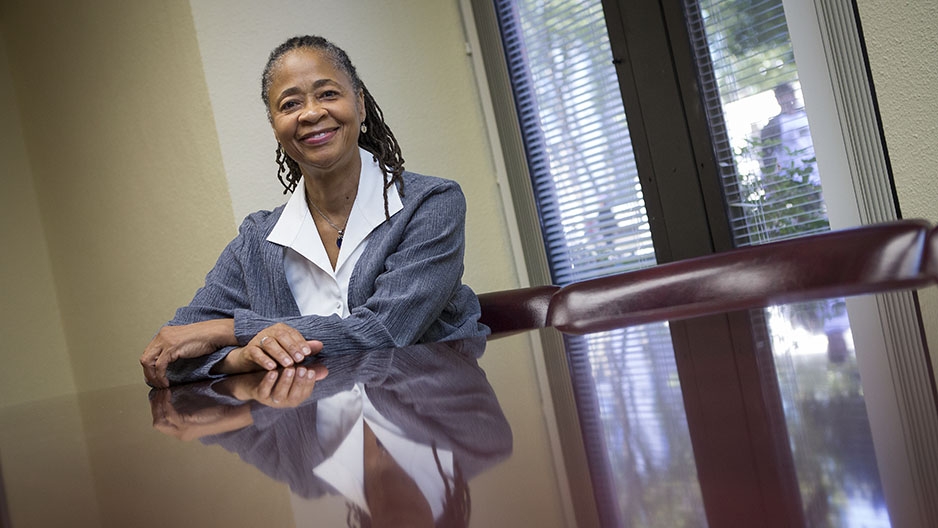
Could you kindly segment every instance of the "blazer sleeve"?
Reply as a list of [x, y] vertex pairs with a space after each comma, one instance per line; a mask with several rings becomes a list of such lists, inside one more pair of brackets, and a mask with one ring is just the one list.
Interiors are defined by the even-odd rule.
[[[373, 233], [384, 238], [371, 240], [379, 254], [363, 255], [350, 284], [349, 302], [353, 306], [349, 317], [327, 316], [265, 317], [243, 307], [234, 308], [235, 333], [239, 343], [244, 344], [260, 331], [274, 323], [282, 322], [295, 328], [306, 338], [323, 341], [325, 353], [353, 351], [401, 346], [416, 343], [439, 318], [461, 286], [464, 253], [465, 199], [457, 184], [444, 181], [421, 195], [415, 207], [407, 207]], [[373, 274], [361, 269], [375, 265], [381, 266], [380, 272]], [[353, 300], [353, 292], [371, 292], [362, 299]], [[370, 279], [375, 276], [373, 285], [359, 283]]]

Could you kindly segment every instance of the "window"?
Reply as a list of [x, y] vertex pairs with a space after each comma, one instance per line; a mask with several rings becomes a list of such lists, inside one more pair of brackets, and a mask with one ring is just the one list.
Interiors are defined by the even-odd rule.
[[[511, 190], [532, 282], [566, 282], [824, 230], [831, 226], [894, 219], [883, 157], [854, 16], [850, 7], [834, 1], [722, 0], [537, 1], [472, 0], [505, 158], [510, 167]], [[937, 483], [873, 460], [872, 449], [883, 429], [880, 406], [914, 407], [922, 394], [921, 343], [907, 328], [915, 313], [907, 295], [874, 299], [874, 322], [860, 329], [887, 328], [886, 355], [906, 358], [881, 368], [898, 381], [891, 391], [868, 391], [858, 399], [859, 386], [838, 382], [858, 374], [842, 300], [725, 315], [565, 340], [560, 351], [546, 350], [553, 392], [566, 382], [574, 395], [592, 479], [594, 506], [603, 525], [734, 525], [747, 518], [754, 525], [848, 525], [861, 515], [867, 524], [929, 525], [938, 512], [926, 505]], [[853, 459], [816, 448], [805, 421], [825, 422], [816, 405], [791, 388], [824, 371], [827, 411], [857, 419], [853, 437], [866, 439]], [[846, 152], [823, 151], [826, 161], [839, 156], [847, 167], [830, 172], [847, 175], [862, 207], [855, 220], [843, 221], [842, 206], [824, 201], [824, 192], [838, 185], [823, 173], [813, 134], [820, 129], [823, 140], [835, 134]], [[899, 419], [910, 442], [880, 458], [935, 463], [934, 456], [917, 445], [935, 445], [934, 418], [919, 427], [920, 411]], [[820, 482], [844, 476], [811, 471], [817, 464], [848, 465], [862, 459], [864, 474], [832, 500]], [[808, 51], [826, 59], [799, 66], [791, 39], [802, 41], [816, 21], [822, 48]], [[804, 363], [788, 338], [800, 332], [806, 342], [823, 340], [823, 365]], [[893, 501], [884, 522], [882, 492], [900, 481], [915, 503]], [[824, 82], [843, 87], [807, 113], [800, 110], [809, 95], [818, 102]], [[804, 334], [793, 321], [822, 326]], [[870, 367], [866, 367], [863, 387], [870, 387]], [[678, 460], [689, 452], [692, 468]], [[731, 497], [724, 492], [727, 481], [735, 487]]]
[[[698, 70], [703, 72], [701, 87], [727, 205], [734, 246], [760, 244], [829, 230], [830, 226], [797, 67], [781, 0], [684, 0], [685, 14]], [[870, 527], [890, 525], [875, 453], [845, 299], [830, 300], [775, 307], [753, 313], [752, 329], [763, 334], [771, 353], [757, 355], [772, 386], [777, 386], [784, 416], [784, 429], [790, 441], [804, 518], [809, 525], [850, 526], [859, 523]]]
[[[554, 2], [496, 0], [495, 5], [547, 254], [553, 283], [559, 285], [655, 265], [655, 253], [615, 69], [609, 58], [611, 51], [600, 1]], [[603, 525], [643, 526], [646, 519], [669, 519], [668, 525], [684, 525], [704, 516], [676, 368], [666, 322], [564, 340], [572, 377], [583, 381], [574, 385], [581, 424], [592, 433], [584, 436]]]

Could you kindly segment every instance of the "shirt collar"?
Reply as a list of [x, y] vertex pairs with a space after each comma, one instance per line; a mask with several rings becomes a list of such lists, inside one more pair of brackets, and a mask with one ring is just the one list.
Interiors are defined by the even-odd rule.
[[[383, 192], [384, 175], [371, 153], [359, 147], [361, 162], [361, 169], [358, 192], [349, 217], [336, 266], [336, 271], [345, 263], [348, 258], [373, 230], [385, 221]], [[325, 271], [333, 273], [328, 257], [307, 206], [304, 181], [301, 177], [296, 189], [284, 208], [275, 226], [267, 238], [270, 242], [293, 249]], [[392, 185], [388, 190], [388, 212], [392, 216], [402, 209], [403, 205], [396, 185]]]

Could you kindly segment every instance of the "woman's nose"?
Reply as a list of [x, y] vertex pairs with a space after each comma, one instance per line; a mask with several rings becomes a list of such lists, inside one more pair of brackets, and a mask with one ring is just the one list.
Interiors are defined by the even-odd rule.
[[300, 120], [312, 121], [316, 121], [324, 115], [324, 111], [321, 105], [315, 102], [312, 102], [304, 106], [300, 115]]

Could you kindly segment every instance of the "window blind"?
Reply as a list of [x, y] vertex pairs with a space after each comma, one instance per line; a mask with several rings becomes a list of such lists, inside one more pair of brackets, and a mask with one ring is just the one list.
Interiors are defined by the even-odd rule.
[[511, 74], [545, 240], [550, 257], [554, 282], [561, 285], [580, 280], [655, 265], [655, 258], [616, 75], [612, 65], [600, 2], [518, 2], [496, 1], [498, 14], [503, 21], [518, 21], [515, 25], [503, 23], [503, 40]]
[[[495, 0], [495, 4], [542, 231], [553, 283], [561, 285], [655, 265], [656, 261], [641, 188], [600, 1]], [[668, 326], [661, 323], [581, 337], [565, 337], [565, 348], [599, 513], [603, 526], [700, 526], [705, 520]]]
[[687, 0], [685, 4], [688, 27], [696, 54], [707, 59], [698, 61], [705, 101], [717, 152], [733, 237], [737, 246], [765, 243], [830, 230], [808, 123], [781, 0]]

